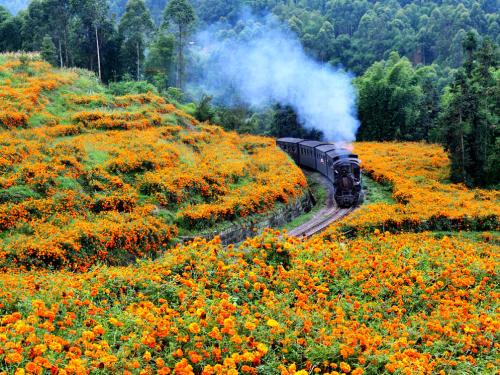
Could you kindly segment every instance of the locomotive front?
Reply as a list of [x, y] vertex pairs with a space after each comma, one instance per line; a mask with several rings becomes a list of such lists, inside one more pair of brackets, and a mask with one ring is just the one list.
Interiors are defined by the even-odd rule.
[[351, 207], [362, 203], [363, 195], [359, 162], [356, 155], [348, 154], [333, 156], [333, 166], [332, 166], [334, 178], [332, 180], [335, 190], [335, 199], [339, 207]]

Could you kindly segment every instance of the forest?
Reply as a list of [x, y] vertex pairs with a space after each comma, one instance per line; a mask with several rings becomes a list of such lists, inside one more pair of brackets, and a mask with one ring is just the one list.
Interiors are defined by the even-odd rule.
[[55, 66], [84, 68], [95, 72], [101, 80], [125, 91], [117, 94], [157, 91], [171, 100], [183, 103], [195, 102], [197, 106], [196, 117], [202, 121], [211, 120], [229, 130], [274, 136], [291, 135], [312, 138], [322, 138], [321, 130], [304, 128], [291, 107], [275, 102], [264, 108], [255, 108], [243, 102], [229, 106], [202, 92], [192, 93], [186, 84], [199, 78], [200, 64], [190, 47], [197, 33], [214, 26], [220, 35], [231, 37], [244, 34], [259, 26], [258, 22], [252, 25], [244, 24], [242, 14], [249, 12], [260, 17], [271, 14], [296, 35], [307, 54], [316, 60], [353, 73], [358, 94], [357, 109], [361, 124], [357, 140], [391, 140], [439, 142], [445, 146], [452, 160], [451, 181], [463, 181], [468, 185], [494, 186], [500, 179], [499, 161], [500, 141], [498, 128], [500, 87], [499, 58], [500, 26], [498, 2], [494, 0], [467, 1], [426, 1], [310, 0], [296, 1], [264, 0], [170, 0], [35, 0], [29, 1], [0, 1], [0, 52], [19, 51], [41, 51], [44, 58]]

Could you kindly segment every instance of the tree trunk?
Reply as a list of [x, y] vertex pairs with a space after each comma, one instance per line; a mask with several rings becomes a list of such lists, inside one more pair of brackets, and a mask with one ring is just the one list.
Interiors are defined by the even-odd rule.
[[68, 66], [69, 64], [68, 50], [67, 35], [67, 24], [65, 27], [64, 33], [64, 37], [65, 55], [65, 65]]
[[141, 80], [140, 79], [140, 58], [139, 43], [138, 41], [136, 45], [137, 59], [137, 81]]
[[459, 117], [459, 122], [461, 126], [461, 155], [462, 161], [461, 159], [462, 169], [462, 178], [465, 184], [466, 182], [465, 162], [464, 137], [462, 121], [462, 114], [460, 110]]
[[59, 52], [60, 68], [64, 67], [63, 66], [63, 62], [62, 45], [61, 38], [59, 37]]
[[182, 84], [183, 64], [183, 52], [182, 27], [183, 26], [179, 25], [179, 41], [178, 60], [177, 83], [177, 87], [182, 90]]
[[99, 40], [98, 33], [98, 29], [96, 24], [95, 27], [95, 32], [96, 42], [97, 54], [98, 74], [99, 80], [102, 80], [101, 68], [100, 51]]

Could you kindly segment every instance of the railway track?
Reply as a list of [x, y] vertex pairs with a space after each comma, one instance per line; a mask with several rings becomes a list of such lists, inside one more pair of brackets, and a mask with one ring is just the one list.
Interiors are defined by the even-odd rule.
[[355, 207], [349, 208], [330, 207], [319, 212], [317, 216], [312, 220], [288, 232], [288, 236], [295, 237], [304, 237], [308, 238], [322, 231], [332, 223], [341, 219], [353, 211]]

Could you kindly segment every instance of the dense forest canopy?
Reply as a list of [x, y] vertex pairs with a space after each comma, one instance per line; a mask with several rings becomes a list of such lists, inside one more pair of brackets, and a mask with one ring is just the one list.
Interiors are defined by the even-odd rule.
[[[355, 83], [358, 93], [357, 111], [361, 121], [358, 140], [423, 140], [444, 143], [452, 158], [452, 179], [473, 184], [495, 184], [500, 178], [497, 168], [499, 149], [499, 68], [500, 16], [498, 0], [441, 0], [428, 1], [386, 0], [380, 1], [358, 0], [42, 0], [23, 1], [0, 0], [0, 52], [19, 51], [41, 51], [43, 57], [54, 65], [65, 67], [81, 67], [94, 71], [103, 82], [129, 81], [124, 87], [134, 90], [154, 88], [172, 100], [198, 102], [197, 113], [200, 119], [218, 122], [226, 128], [244, 132], [277, 135], [284, 134], [321, 137], [321, 132], [303, 130], [299, 119], [285, 103], [272, 103], [265, 109], [256, 109], [244, 104], [229, 107], [212, 104], [211, 98], [198, 90], [196, 96], [184, 90], [187, 82], [201, 78], [203, 68], [190, 48], [197, 33], [209, 29], [229, 38], [246, 33], [249, 25], [244, 24], [242, 14], [252, 14], [259, 18], [271, 14], [296, 35], [308, 56], [321, 63], [343, 68], [357, 76]], [[260, 28], [258, 21], [250, 27]]]
[[[227, 22], [236, 26], [242, 9], [246, 7], [257, 13], [273, 13], [288, 24], [299, 37], [307, 51], [320, 60], [342, 65], [357, 74], [363, 73], [373, 62], [388, 58], [391, 51], [397, 51], [400, 55], [408, 57], [413, 64], [429, 64], [436, 62], [441, 65], [455, 68], [460, 66], [463, 60], [461, 44], [465, 34], [471, 30], [482, 36], [488, 36], [498, 44], [500, 36], [499, 6], [497, 0], [469, 0], [427, 1], [389, 0], [379, 1], [357, 0], [316, 0], [291, 1], [269, 0], [192, 0], [191, 3], [197, 16], [198, 27], [202, 28], [206, 25], [221, 21]], [[109, 0], [106, 6], [102, 5], [101, 12], [106, 11], [108, 18], [118, 20], [125, 12], [127, 0]], [[163, 11], [167, 4], [167, 0], [144, 0], [155, 23], [159, 26], [163, 20]], [[58, 1], [34, 0], [25, 14], [20, 16], [25, 20], [37, 16], [32, 13], [41, 11], [43, 3], [55, 3], [78, 4], [76, 0]], [[0, 0], [0, 4], [14, 13], [27, 4], [25, 0]], [[30, 37], [26, 34], [26, 47], [41, 47], [40, 40], [30, 41]]]

